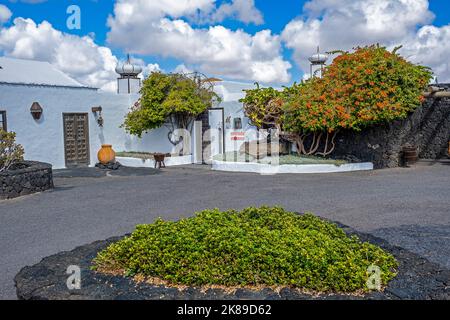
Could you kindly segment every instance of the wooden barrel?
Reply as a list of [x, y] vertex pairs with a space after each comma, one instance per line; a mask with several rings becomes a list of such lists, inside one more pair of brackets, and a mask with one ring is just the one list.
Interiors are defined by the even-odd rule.
[[415, 147], [403, 147], [402, 151], [403, 153], [403, 158], [406, 165], [408, 165], [416, 163], [418, 161], [418, 157], [417, 148]]

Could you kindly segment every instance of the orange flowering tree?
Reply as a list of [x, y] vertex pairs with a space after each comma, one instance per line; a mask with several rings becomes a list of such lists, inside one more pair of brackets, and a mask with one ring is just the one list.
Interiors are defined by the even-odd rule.
[[[299, 154], [314, 154], [326, 156], [333, 152], [335, 145], [335, 139], [337, 132], [341, 129], [349, 129], [358, 131], [365, 127], [404, 118], [424, 101], [423, 93], [432, 77], [432, 73], [428, 68], [410, 63], [400, 56], [397, 52], [398, 48], [391, 52], [382, 46], [375, 45], [370, 47], [357, 48], [352, 52], [342, 52], [325, 70], [322, 78], [313, 78], [296, 87], [295, 94], [287, 95], [283, 108], [282, 118], [283, 128], [294, 136]], [[308, 140], [308, 149], [304, 146]]]

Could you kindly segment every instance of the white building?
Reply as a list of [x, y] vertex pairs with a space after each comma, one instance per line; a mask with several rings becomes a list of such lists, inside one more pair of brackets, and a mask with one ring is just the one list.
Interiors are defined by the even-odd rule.
[[[122, 74], [118, 80], [118, 93], [102, 92], [95, 88], [86, 87], [56, 69], [50, 63], [0, 57], [0, 126], [17, 133], [17, 142], [23, 145], [26, 159], [52, 163], [55, 169], [71, 166], [94, 166], [97, 162], [97, 153], [102, 144], [112, 144], [115, 151], [131, 151], [171, 153], [174, 147], [167, 139], [168, 129], [164, 127], [151, 131], [140, 139], [127, 133], [120, 127], [129, 109], [139, 98], [138, 90], [140, 86], [139, 74], [141, 69], [127, 63], [116, 70]], [[210, 126], [221, 130], [225, 125], [225, 134], [218, 134], [213, 143], [213, 153], [223, 152], [223, 145], [228, 152], [239, 147], [242, 142], [232, 132], [242, 131], [248, 127], [248, 121], [244, 118], [242, 107], [238, 100], [244, 96], [243, 89], [252, 89], [253, 85], [224, 81], [217, 84], [215, 89], [224, 99], [218, 110], [210, 110]], [[98, 122], [100, 116], [103, 120], [103, 127]], [[199, 159], [193, 159], [196, 163]]]

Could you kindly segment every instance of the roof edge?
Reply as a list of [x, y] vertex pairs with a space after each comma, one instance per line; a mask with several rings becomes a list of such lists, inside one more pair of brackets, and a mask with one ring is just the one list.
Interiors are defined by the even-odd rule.
[[97, 91], [100, 89], [98, 88], [86, 86], [73, 86], [57, 85], [41, 84], [23, 83], [5, 82], [0, 81], [0, 85], [22, 86], [42, 87], [57, 88], [77, 89], [81, 89], [88, 90]]

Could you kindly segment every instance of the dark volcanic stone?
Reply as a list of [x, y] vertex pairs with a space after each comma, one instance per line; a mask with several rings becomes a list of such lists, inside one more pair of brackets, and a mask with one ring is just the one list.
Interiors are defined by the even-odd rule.
[[121, 166], [122, 165], [118, 162], [111, 162], [107, 164], [98, 163], [94, 166], [100, 169], [107, 170], [118, 170]]
[[0, 172], [0, 200], [6, 199], [10, 199], [21, 196], [43, 191], [53, 188], [53, 178], [52, 167], [50, 164], [32, 161], [24, 161], [14, 165], [11, 169], [4, 172]]
[[438, 99], [435, 98], [426, 100], [422, 107], [418, 108], [405, 119], [370, 127], [358, 132], [348, 130], [340, 132], [336, 138], [336, 148], [331, 155], [331, 158], [349, 160], [353, 163], [352, 159], [345, 159], [350, 155], [362, 161], [373, 162], [376, 169], [397, 167], [404, 165], [402, 158], [402, 147], [408, 145], [417, 147], [419, 159], [443, 159], [447, 157], [447, 151], [450, 132], [450, 99], [446, 98]]
[[[230, 299], [283, 300], [350, 300], [361, 299], [374, 300], [419, 299], [450, 299], [450, 289], [448, 285], [450, 279], [450, 271], [430, 262], [423, 258], [402, 248], [393, 246], [383, 240], [367, 234], [360, 233], [346, 226], [339, 224], [350, 235], [357, 235], [360, 239], [380, 246], [394, 255], [399, 262], [398, 276], [390, 282], [384, 292], [372, 292], [363, 297], [338, 294], [322, 294], [318, 296], [312, 296], [290, 288], [282, 288], [279, 293], [267, 288], [259, 291], [239, 289], [232, 293], [227, 293], [220, 289], [209, 289], [204, 291], [193, 287], [181, 290], [135, 282], [129, 278], [100, 274], [91, 270], [92, 260], [98, 253], [113, 242], [118, 241], [119, 237], [112, 238], [104, 241], [98, 241], [75, 249], [69, 252], [64, 252], [45, 258], [39, 263], [31, 267], [25, 267], [15, 277], [18, 298], [27, 300], [34, 299], [48, 299], [52, 300], [71, 299], [138, 300], [154, 299], [159, 300], [187, 299], [200, 300], [226, 300]], [[66, 270], [69, 265], [79, 266], [81, 270], [81, 290], [69, 290], [66, 285], [67, 277]]]

